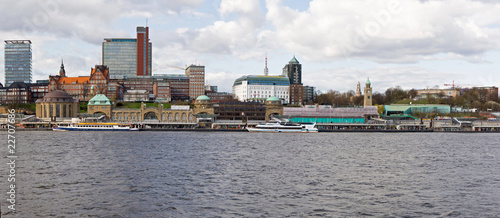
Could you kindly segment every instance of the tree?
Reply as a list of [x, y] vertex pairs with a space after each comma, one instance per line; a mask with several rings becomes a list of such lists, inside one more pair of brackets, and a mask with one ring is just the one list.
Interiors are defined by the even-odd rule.
[[353, 96], [352, 99], [351, 103], [356, 106], [362, 106], [364, 103], [364, 96], [360, 95], [361, 96]]
[[385, 97], [384, 94], [382, 94], [378, 92], [374, 92], [372, 95], [372, 100], [374, 105], [376, 104], [381, 105], [385, 105], [388, 103], [385, 101]]
[[408, 97], [411, 99], [415, 99], [417, 97], [418, 93], [415, 89], [412, 89], [408, 91]]
[[392, 103], [408, 98], [408, 95], [401, 87], [397, 86], [396, 87], [390, 88], [386, 90], [385, 94], [386, 102], [391, 103]]

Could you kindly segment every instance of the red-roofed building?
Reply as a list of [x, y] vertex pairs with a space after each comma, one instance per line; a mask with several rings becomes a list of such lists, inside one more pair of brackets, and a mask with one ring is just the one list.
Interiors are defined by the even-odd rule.
[[[91, 72], [90, 76], [68, 77], [67, 78], [63, 63], [62, 62], [61, 67], [59, 75], [53, 76], [49, 76], [49, 92], [55, 90], [62, 90], [66, 92], [70, 95], [75, 99], [82, 101], [87, 101], [91, 99], [94, 95], [98, 94], [102, 94], [106, 95], [109, 99], [117, 99], [117, 93], [119, 89], [116, 87], [108, 87], [109, 83], [109, 70], [107, 66], [101, 65], [96, 65], [95, 68], [91, 68]], [[116, 82], [111, 84], [116, 86], [117, 86]]]

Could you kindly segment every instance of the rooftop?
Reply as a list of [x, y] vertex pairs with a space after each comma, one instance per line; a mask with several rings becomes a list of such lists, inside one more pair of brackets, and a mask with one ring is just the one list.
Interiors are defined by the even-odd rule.
[[40, 99], [36, 101], [38, 102], [75, 102], [79, 100], [77, 100], [73, 99], [69, 94], [64, 91], [59, 90], [55, 90], [45, 95], [43, 99]]
[[282, 101], [280, 99], [274, 96], [272, 96], [270, 97], [265, 101]]
[[290, 85], [290, 82], [288, 77], [280, 76], [272, 76], [252, 75], [246, 75], [248, 76], [243, 76], [235, 80], [233, 86], [240, 85], [241, 85], [243, 81], [248, 81], [246, 82], [250, 85], [254, 84], [255, 85]]
[[196, 100], [196, 101], [201, 100], [209, 100], [211, 99], [207, 96], [205, 95], [201, 95], [197, 97]]
[[89, 101], [88, 105], [111, 105], [111, 101], [103, 94], [97, 94], [90, 100]]

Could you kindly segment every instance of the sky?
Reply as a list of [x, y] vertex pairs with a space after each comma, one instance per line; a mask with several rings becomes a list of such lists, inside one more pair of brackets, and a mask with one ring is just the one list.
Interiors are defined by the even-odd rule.
[[[136, 26], [149, 26], [150, 38], [153, 48], [153, 74], [180, 74], [185, 72], [172, 66], [184, 67], [191, 64], [205, 65], [206, 84], [219, 86], [219, 91], [231, 92], [234, 80], [244, 75], [263, 75], [267, 53], [269, 75], [280, 75], [284, 66], [295, 56], [302, 65], [302, 82], [323, 92], [330, 90], [344, 91], [355, 90], [358, 80], [363, 85], [369, 76], [374, 91], [383, 92], [388, 88], [399, 86], [404, 89], [418, 89], [440, 87], [453, 82], [458, 85], [489, 86], [500, 86], [500, 2], [495, 0], [310, 0], [171, 0], [167, 1], [159, 0], [146, 1], [138, 0], [97, 0], [75, 1], [51, 0], [3, 0], [0, 6], [0, 34], [4, 40], [15, 40], [28, 39], [32, 41], [34, 81], [58, 74], [62, 59], [68, 76], [88, 76], [92, 67], [101, 64], [102, 43], [104, 38], [136, 38]], [[4, 60], [1, 64], [0, 82], [4, 83]], [[0, 55], [3, 61], [4, 54], [2, 45]]]

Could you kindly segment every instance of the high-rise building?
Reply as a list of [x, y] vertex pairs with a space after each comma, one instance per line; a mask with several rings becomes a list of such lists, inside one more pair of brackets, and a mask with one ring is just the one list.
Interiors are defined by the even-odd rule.
[[105, 38], [102, 47], [102, 64], [108, 66], [111, 78], [120, 78], [138, 76], [151, 76], [152, 68], [152, 44], [149, 40], [149, 27], [137, 27], [137, 38]]
[[5, 40], [5, 53], [4, 57], [5, 63], [4, 62], [5, 70], [5, 87], [9, 87], [12, 83], [17, 82], [31, 83], [32, 77], [32, 59], [31, 40]]
[[151, 58], [152, 54], [151, 48], [151, 44], [149, 41], [149, 27], [137, 27], [137, 56], [136, 54], [137, 60], [137, 76], [151, 76], [152, 66]]
[[203, 66], [191, 65], [190, 66], [186, 68], [186, 74], [189, 78], [189, 95], [190, 99], [195, 99], [199, 96], [205, 94], [205, 67]]
[[295, 57], [295, 55], [283, 69], [283, 75], [288, 77], [290, 81], [290, 84], [302, 84], [301, 78], [302, 74], [301, 65]]
[[303, 101], [305, 105], [307, 105], [314, 104], [314, 103], [316, 99], [316, 91], [315, 93], [316, 88], [312, 86], [303, 86]]
[[283, 69], [283, 75], [288, 77], [290, 82], [290, 90], [289, 103], [293, 105], [302, 105], [303, 103], [303, 91], [304, 93], [303, 85], [301, 79], [302, 74], [301, 65], [298, 61], [294, 56], [289, 62]]

